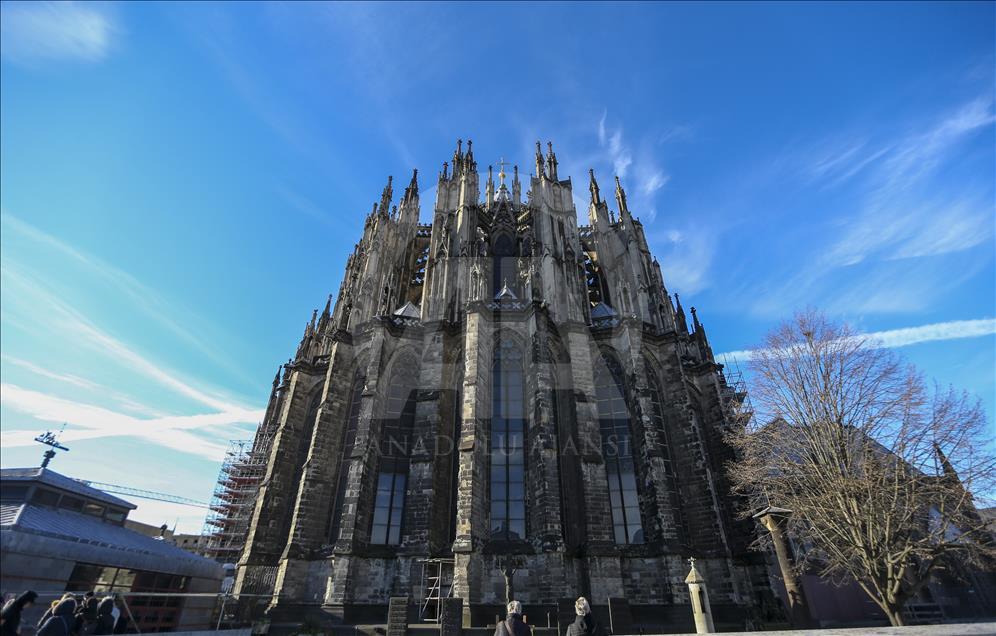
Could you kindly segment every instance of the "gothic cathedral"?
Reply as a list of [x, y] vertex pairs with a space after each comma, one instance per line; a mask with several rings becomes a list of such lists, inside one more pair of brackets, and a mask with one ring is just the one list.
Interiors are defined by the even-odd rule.
[[503, 613], [507, 593], [523, 603], [531, 622], [546, 625], [566, 600], [585, 594], [596, 608], [624, 598], [635, 625], [691, 624], [686, 578], [690, 556], [707, 580], [715, 620], [739, 625], [772, 599], [762, 553], [747, 550], [755, 535], [752, 524], [738, 519], [722, 467], [732, 457], [722, 434], [741, 395], [728, 385], [693, 308], [690, 328], [677, 295], [672, 299], [617, 177], [614, 214], [590, 173], [588, 223], [579, 227], [570, 178], [559, 179], [556, 154], [536, 147], [535, 170], [523, 195], [517, 166], [509, 177], [501, 164], [497, 184], [489, 167], [482, 201], [472, 143], [459, 144], [439, 174], [431, 224], [421, 225], [417, 171], [395, 207], [390, 178], [347, 264], [337, 299], [311, 318], [294, 357], [278, 372], [261, 430], [267, 432], [267, 459], [236, 581], [236, 591], [272, 594], [271, 616], [299, 616], [308, 611], [348, 623], [384, 622], [391, 597], [407, 597], [418, 613], [438, 611], [438, 597], [460, 598], [464, 626], [483, 627]]

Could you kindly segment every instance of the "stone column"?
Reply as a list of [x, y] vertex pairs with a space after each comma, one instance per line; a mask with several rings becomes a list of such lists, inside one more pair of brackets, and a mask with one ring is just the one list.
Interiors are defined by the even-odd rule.
[[590, 336], [586, 327], [582, 326], [566, 334], [571, 362], [572, 382], [575, 393], [578, 441], [583, 484], [586, 531], [590, 549], [591, 545], [614, 546], [611, 511], [609, 504], [608, 485], [601, 450], [601, 437], [599, 428], [597, 408], [594, 397], [593, 367]]
[[791, 510], [769, 506], [753, 516], [769, 531], [774, 546], [779, 567], [786, 592], [791, 624], [794, 629], [805, 629], [813, 626], [813, 622], [805, 596], [794, 570], [794, 561], [791, 549], [785, 536], [784, 529], [791, 514]]
[[493, 328], [481, 303], [469, 307], [466, 317], [460, 435], [457, 445], [458, 477], [456, 511], [456, 537], [452, 547], [455, 557], [453, 588], [454, 595], [463, 599], [464, 625], [470, 626], [470, 603], [479, 602], [481, 582], [479, 555], [475, 553], [486, 531], [487, 445], [486, 423], [490, 416], [490, 374], [493, 343]]
[[715, 632], [709, 601], [707, 586], [704, 578], [696, 567], [694, 558], [689, 558], [691, 569], [685, 580], [688, 586], [696, 630], [696, 634], [711, 633]]

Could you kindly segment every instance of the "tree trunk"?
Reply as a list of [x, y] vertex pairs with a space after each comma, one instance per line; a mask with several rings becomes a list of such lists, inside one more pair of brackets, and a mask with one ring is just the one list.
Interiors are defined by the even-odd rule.
[[892, 626], [904, 626], [905, 624], [903, 613], [903, 604], [886, 603], [884, 610]]

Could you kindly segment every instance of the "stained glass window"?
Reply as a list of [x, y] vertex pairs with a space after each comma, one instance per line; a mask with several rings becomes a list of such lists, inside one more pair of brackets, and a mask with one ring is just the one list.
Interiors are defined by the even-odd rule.
[[371, 544], [399, 545], [403, 517], [406, 485], [416, 404], [416, 392], [410, 368], [402, 362], [397, 364], [388, 393], [381, 433], [380, 460], [371, 537]]
[[635, 466], [633, 453], [630, 414], [626, 403], [622, 369], [615, 358], [606, 356], [603, 364], [597, 366], [595, 374], [595, 393], [598, 410], [603, 455], [608, 482], [614, 537], [617, 544], [632, 544], [643, 543], [643, 531], [640, 516]]
[[525, 433], [523, 368], [521, 351], [510, 342], [501, 341], [495, 352], [492, 374], [492, 420], [490, 462], [491, 507], [490, 512], [491, 534], [493, 538], [510, 540], [526, 538], [525, 523], [525, 456], [524, 441]]

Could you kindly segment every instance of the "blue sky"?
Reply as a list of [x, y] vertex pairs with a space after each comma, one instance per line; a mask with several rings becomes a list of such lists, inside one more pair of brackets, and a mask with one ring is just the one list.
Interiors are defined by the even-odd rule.
[[[662, 266], [668, 287], [698, 309], [717, 352], [743, 351], [794, 310], [813, 305], [887, 339], [932, 377], [980, 395], [992, 424], [996, 410], [996, 321], [994, 96], [996, 11], [993, 3], [337, 5], [299, 4], [2, 4], [0, 116], [2, 464], [33, 465], [43, 450], [29, 438], [64, 421], [69, 451], [52, 465], [67, 475], [208, 499], [227, 439], [250, 436], [278, 365], [292, 354], [307, 318], [339, 284], [342, 266], [389, 174], [404, 180], [419, 167], [424, 219], [429, 219], [436, 174], [459, 138], [471, 138], [481, 166], [504, 157], [529, 172], [535, 140], [553, 140], [563, 175], [575, 177], [579, 213], [586, 219], [586, 172], [593, 167], [604, 186], [618, 173]], [[135, 518], [197, 531], [201, 512], [139, 500]]]

